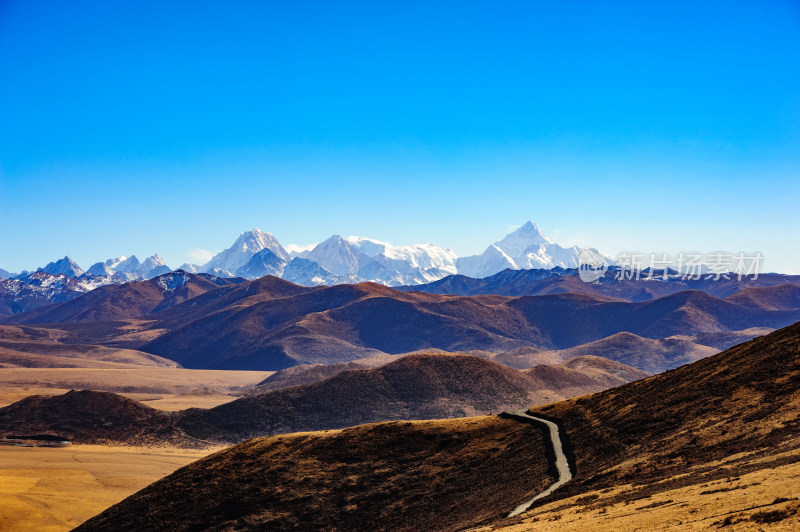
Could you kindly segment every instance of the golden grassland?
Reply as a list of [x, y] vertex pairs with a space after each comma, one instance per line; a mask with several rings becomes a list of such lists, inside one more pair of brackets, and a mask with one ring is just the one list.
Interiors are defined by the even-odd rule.
[[27, 531], [50, 532], [69, 530], [103, 510], [181, 467], [211, 453], [214, 449], [183, 449], [76, 445], [62, 448], [48, 448], [0, 447], [0, 531], [23, 532]]
[[[491, 527], [479, 528], [475, 532], [501, 531], [506, 532], [549, 531], [556, 528], [561, 531], [613, 530], [618, 531], [653, 530], [800, 530], [800, 449], [793, 450], [764, 458], [733, 457], [696, 468], [689, 468], [683, 473], [664, 482], [673, 482], [681, 487], [656, 491], [650, 495], [641, 496], [641, 487], [629, 484], [587, 492], [565, 499], [558, 500], [533, 508], [515, 520], [509, 520]], [[710, 465], [721, 470], [732, 468], [754, 471], [712, 480], [703, 479]], [[775, 466], [775, 461], [788, 463]], [[700, 482], [690, 483], [696, 477]]]

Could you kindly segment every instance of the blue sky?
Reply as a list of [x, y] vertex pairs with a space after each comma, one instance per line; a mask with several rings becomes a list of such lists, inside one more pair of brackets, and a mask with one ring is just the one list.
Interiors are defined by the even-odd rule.
[[230, 245], [241, 231], [257, 226], [275, 234], [284, 245], [317, 242], [333, 234], [357, 234], [403, 244], [428, 241], [465, 255], [478, 252], [529, 218], [559, 242], [596, 246], [604, 251], [761, 250], [768, 270], [800, 273], [800, 2], [84, 2], [4, 1], [0, 2], [0, 267], [11, 270], [31, 269], [68, 254], [84, 266], [112, 256], [135, 253], [141, 258], [158, 251], [172, 267], [191, 259], [192, 250], [216, 251]]

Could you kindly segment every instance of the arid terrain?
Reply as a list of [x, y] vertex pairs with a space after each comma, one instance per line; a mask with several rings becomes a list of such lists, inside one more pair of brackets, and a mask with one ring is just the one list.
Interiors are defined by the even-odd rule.
[[63, 448], [26, 448], [0, 445], [0, 530], [11, 532], [59, 532], [71, 529], [111, 505], [116, 503], [177, 469], [209, 454], [213, 449], [146, 448], [92, 445], [77, 445]]
[[[579, 520], [578, 514], [625, 517], [622, 505], [642, 518], [628, 517], [633, 526], [659, 527], [695, 519], [697, 526], [723, 526], [735, 523], [789, 527], [798, 522], [796, 485], [777, 481], [776, 474], [793, 472], [800, 457], [800, 323], [669, 372], [595, 394], [538, 407], [531, 412], [559, 422], [576, 477], [541, 504], [515, 518], [505, 518], [509, 511], [547, 483], [541, 473], [548, 471], [548, 445], [542, 431], [531, 425], [492, 416], [460, 421], [368, 425], [336, 432], [303, 434], [251, 440], [184, 469], [156, 483], [83, 525], [85, 531], [99, 526], [114, 530], [137, 528], [186, 530], [199, 518], [209, 529], [270, 527], [287, 528], [298, 525], [412, 530], [424, 525], [442, 530], [478, 526], [525, 528], [527, 520], [535, 524], [547, 518], [546, 526]], [[309, 464], [308, 474], [280, 468], [280, 463]], [[441, 470], [441, 484], [431, 484], [424, 467]], [[468, 421], [473, 432], [465, 442], [458, 430]], [[248, 462], [249, 467], [233, 471], [224, 464]], [[448, 489], [458, 488], [458, 503], [450, 502]], [[523, 482], [519, 475], [537, 470], [539, 475]], [[522, 455], [517, 454], [521, 440], [532, 446]], [[516, 471], [513, 482], [506, 477], [508, 465]], [[230, 498], [214, 497], [213, 493], [232, 493]], [[209, 510], [196, 518], [196, 507]], [[602, 526], [594, 519], [588, 527]], [[419, 493], [419, 501], [407, 498]]]
[[[401, 291], [374, 283], [313, 287], [303, 287], [272, 276], [219, 286], [198, 275], [170, 273], [151, 280], [104, 287], [71, 300], [7, 317], [0, 329], [0, 339], [21, 343], [48, 342], [75, 345], [84, 350], [91, 346], [133, 350], [167, 359], [187, 368], [274, 371], [302, 364], [327, 364], [349, 362], [378, 355], [394, 355], [429, 349], [485, 354], [489, 359], [516, 352], [497, 361], [522, 369], [575, 355], [563, 351], [625, 333], [643, 339], [610, 349], [617, 360], [650, 372], [666, 370], [712, 353], [709, 349], [730, 347], [705, 338], [709, 335], [731, 334], [743, 340], [800, 320], [799, 286], [789, 284], [746, 288], [722, 298], [697, 290], [685, 290], [638, 302], [601, 294], [557, 293], [517, 297], [486, 294], [467, 296]], [[602, 344], [579, 353], [601, 356]], [[7, 363], [18, 364], [25, 358], [15, 357]], [[654, 286], [641, 280], [640, 289]]]
[[0, 532], [452, 532], [736, 530], [800, 530], [800, 0], [675, 2], [585, 1], [52, 1], [0, 0]]
[[[293, 526], [415, 530], [420, 528], [525, 527], [546, 519], [584, 527], [581, 517], [615, 515], [619, 523], [640, 523], [623, 510], [645, 500], [647, 525], [667, 522], [679, 497], [692, 509], [713, 494], [702, 486], [758, 474], [760, 485], [771, 486], [766, 467], [792, 468], [796, 326], [773, 332], [776, 327], [800, 318], [796, 286], [754, 286], [721, 298], [691, 290], [635, 302], [594, 294], [453, 296], [401, 291], [369, 283], [316, 288], [298, 286], [273, 277], [215, 284], [204, 277], [181, 273], [183, 292], [176, 292], [172, 277], [117, 285], [12, 317], [0, 326], [0, 434], [53, 434], [71, 439], [76, 446], [62, 449], [7, 447], [14, 450], [17, 483], [38, 476], [22, 466], [26, 456], [38, 464], [41, 454], [106, 445], [137, 463], [139, 452], [167, 452], [175, 468], [222, 446], [246, 441], [212, 458], [226, 464], [226, 460], [245, 461], [244, 477], [223, 477], [207, 471], [204, 460], [190, 466], [191, 474], [173, 486], [171, 476], [149, 488], [159, 494], [144, 505], [151, 509], [125, 510], [128, 500], [109, 510], [103, 527], [124, 529], [131, 510], [143, 520], [129, 526], [158, 529], [167, 511], [185, 522], [164, 527], [192, 527], [182, 503], [206, 509], [205, 518], [223, 527], [291, 528]], [[505, 410], [533, 407], [533, 413], [559, 422], [576, 478], [521, 516], [506, 519], [509, 511], [552, 481], [551, 452], [544, 427], [496, 417]], [[130, 492], [104, 488], [103, 482], [93, 484], [92, 501], [116, 502], [145, 484], [126, 483]], [[726, 507], [743, 523], [759, 510], [744, 500]], [[717, 520], [717, 504], [700, 505], [695, 512], [697, 524]], [[88, 507], [76, 506], [76, 514], [63, 513], [62, 530], [89, 517]], [[174, 491], [197, 483], [197, 500]], [[180, 500], [164, 511], [156, 500]], [[778, 494], [791, 515], [791, 496]], [[211, 501], [220, 490], [238, 495]], [[740, 414], [749, 408], [760, 408], [745, 421]], [[443, 498], [429, 498], [432, 483]], [[43, 525], [51, 519], [44, 510], [38, 514]], [[774, 442], [781, 442], [780, 456], [774, 455]]]

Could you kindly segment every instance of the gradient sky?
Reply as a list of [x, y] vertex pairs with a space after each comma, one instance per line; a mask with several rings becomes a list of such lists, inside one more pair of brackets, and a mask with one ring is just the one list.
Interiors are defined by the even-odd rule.
[[284, 245], [317, 242], [333, 234], [369, 236], [398, 244], [429, 242], [466, 254], [477, 253], [529, 218], [560, 243], [596, 246], [604, 251], [762, 251], [767, 271], [800, 272], [800, 2], [743, 2], [408, 2], [109, 2], [0, 0], [0, 267], [12, 271], [31, 269], [68, 254], [83, 267], [112, 256], [159, 252], [172, 267], [229, 246], [241, 231], [257, 226], [275, 234]]

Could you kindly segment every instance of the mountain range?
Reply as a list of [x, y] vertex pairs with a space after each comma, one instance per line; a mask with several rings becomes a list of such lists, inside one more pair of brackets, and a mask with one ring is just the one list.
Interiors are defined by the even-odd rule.
[[[396, 246], [378, 240], [354, 236], [346, 238], [335, 235], [309, 249], [288, 252], [272, 234], [255, 228], [241, 234], [230, 247], [216, 254], [204, 265], [184, 264], [177, 268], [193, 273], [207, 273], [220, 277], [241, 277], [253, 279], [267, 275], [274, 275], [298, 284], [313, 286], [369, 281], [391, 286], [414, 285], [432, 282], [452, 274], [460, 274], [481, 277], [507, 269], [567, 267], [576, 267], [582, 248], [561, 246], [552, 242], [536, 225], [529, 221], [507, 236], [489, 246], [483, 254], [467, 257], [457, 257], [453, 251], [428, 244]], [[96, 263], [85, 271], [67, 256], [36, 270], [53, 275], [72, 278], [89, 277], [99, 278], [94, 282], [106, 284], [149, 279], [171, 270], [159, 255], [155, 254], [141, 262], [134, 256], [123, 256]], [[23, 281], [31, 272], [15, 275], [0, 269], [0, 278], [15, 278]]]
[[493, 295], [461, 296], [402, 291], [374, 283], [312, 287], [297, 285], [270, 275], [253, 281], [179, 271], [145, 281], [106, 286], [67, 301], [4, 318], [3, 323], [46, 329], [42, 336], [55, 336], [65, 343], [95, 344], [135, 349], [173, 360], [189, 369], [279, 370], [301, 364], [326, 364], [348, 362], [377, 355], [399, 354], [428, 349], [469, 352], [518, 368], [564, 360], [568, 349], [590, 342], [605, 341], [577, 354], [599, 354], [654, 373], [712, 354], [713, 350], [728, 347], [732, 341], [741, 341], [800, 319], [800, 285], [749, 287], [722, 299], [698, 290], [685, 290], [642, 302], [585, 293], [562, 293], [517, 297]]

